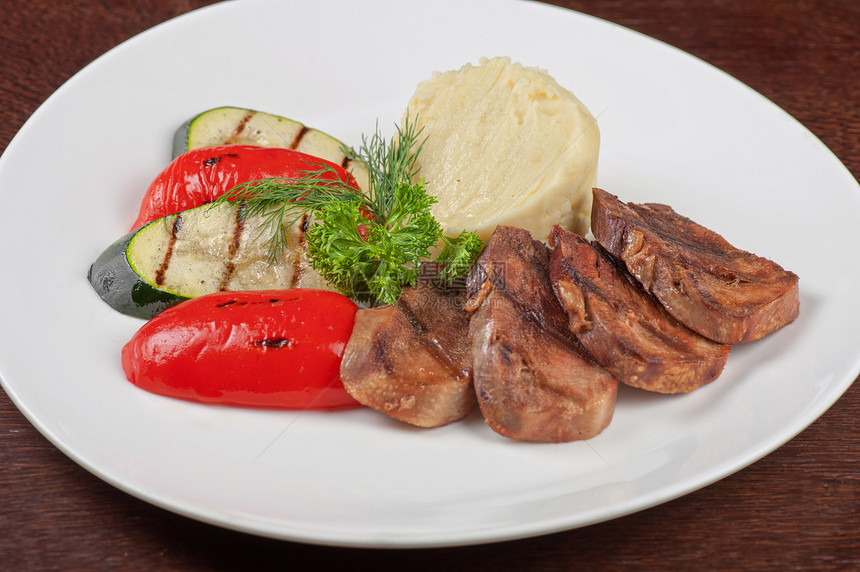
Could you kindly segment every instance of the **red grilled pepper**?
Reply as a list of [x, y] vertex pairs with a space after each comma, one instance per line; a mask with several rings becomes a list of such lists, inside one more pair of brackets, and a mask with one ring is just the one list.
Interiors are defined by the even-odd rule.
[[163, 312], [145, 324], [122, 349], [122, 363], [126, 376], [133, 384], [157, 394], [201, 402], [264, 407], [313, 409], [358, 406], [357, 402], [345, 391], [339, 377], [340, 362], [353, 327], [356, 305], [342, 294], [322, 290], [295, 289], [245, 292], [220, 292], [188, 300]]
[[[293, 178], [305, 171], [317, 171], [322, 163], [334, 169], [340, 179], [359, 190], [353, 176], [339, 166], [314, 156], [288, 149], [241, 145], [226, 145], [189, 151], [177, 157], [150, 185], [143, 199], [137, 219], [132, 226], [134, 230], [155, 219], [207, 203], [239, 184], [266, 178]], [[326, 173], [325, 177], [334, 180], [335, 175]]]

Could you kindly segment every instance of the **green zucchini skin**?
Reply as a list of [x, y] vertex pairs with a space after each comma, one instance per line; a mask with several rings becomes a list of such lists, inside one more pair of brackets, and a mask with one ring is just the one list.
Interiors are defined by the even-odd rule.
[[172, 159], [176, 159], [180, 155], [190, 150], [189, 148], [188, 141], [190, 129], [195, 117], [185, 122], [175, 131], [172, 143]]
[[121, 313], [138, 318], [149, 319], [166, 309], [189, 298], [154, 287], [140, 277], [131, 266], [128, 259], [128, 247], [137, 231], [133, 231], [122, 237], [107, 248], [90, 267], [87, 277], [90, 284], [102, 300], [110, 306]]

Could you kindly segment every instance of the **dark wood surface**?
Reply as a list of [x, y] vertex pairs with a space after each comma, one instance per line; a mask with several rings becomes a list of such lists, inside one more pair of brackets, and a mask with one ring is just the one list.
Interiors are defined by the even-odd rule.
[[[277, 541], [224, 530], [172, 514], [122, 493], [80, 468], [43, 438], [0, 391], [0, 568], [10, 570], [45, 569], [182, 569], [195, 570], [247, 568], [336, 569], [348, 568], [565, 570], [570, 569], [785, 569], [858, 570], [860, 566], [860, 385], [855, 384], [826, 414], [796, 438], [757, 463], [703, 490], [639, 513], [581, 529], [524, 540], [464, 548], [390, 551], [328, 548]], [[860, 4], [855, 0], [573, 0], [553, 3], [601, 17], [677, 46], [724, 70], [763, 94], [803, 123], [843, 161], [856, 178], [860, 177]], [[38, 105], [73, 74], [113, 46], [158, 23], [211, 2], [204, 0], [66, 0], [0, 0], [3, 22], [0, 31], [0, 152]], [[844, 245], [847, 256], [858, 256], [858, 245]]]

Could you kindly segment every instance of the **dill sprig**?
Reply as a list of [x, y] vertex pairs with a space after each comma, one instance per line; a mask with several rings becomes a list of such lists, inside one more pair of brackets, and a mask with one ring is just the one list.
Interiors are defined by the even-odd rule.
[[437, 200], [427, 193], [415, 162], [424, 142], [419, 140], [420, 132], [408, 119], [389, 142], [377, 130], [372, 137], [363, 137], [358, 151], [348, 148], [344, 150], [349, 159], [363, 162], [368, 172], [369, 185], [365, 195], [351, 181], [342, 179], [333, 168], [321, 162], [316, 170], [310, 169], [293, 178], [274, 178], [247, 182], [235, 187], [217, 199], [215, 204], [237, 200], [243, 203], [242, 216], [260, 215], [271, 234], [268, 244], [270, 261], [278, 260], [287, 248], [288, 229], [304, 214], [313, 214], [315, 219], [306, 234], [310, 264], [330, 283], [349, 296], [373, 303], [395, 303], [404, 286], [416, 284], [420, 262], [431, 258], [430, 249], [441, 242], [443, 248], [435, 261], [443, 266], [440, 277], [449, 282], [466, 273], [484, 245], [476, 234], [464, 231], [458, 237], [446, 237], [429, 209]]
[[237, 201], [243, 203], [241, 216], [246, 217], [259, 215], [263, 220], [260, 235], [267, 234], [271, 235], [266, 241], [269, 263], [276, 263], [288, 248], [289, 229], [305, 214], [314, 212], [324, 206], [337, 202], [354, 202], [366, 210], [370, 208], [367, 198], [346, 180], [340, 174], [332, 165], [321, 162], [315, 162], [308, 165], [318, 167], [299, 172], [295, 178], [276, 177], [249, 181], [237, 185], [218, 197], [212, 207], [225, 203]]
[[368, 172], [369, 184], [368, 194], [370, 201], [373, 205], [372, 212], [374, 220], [381, 224], [387, 219], [392, 208], [398, 186], [404, 182], [411, 183], [418, 177], [417, 158], [423, 147], [425, 139], [418, 140], [421, 132], [407, 117], [402, 128], [398, 126], [396, 135], [389, 141], [380, 135], [378, 125], [373, 136], [362, 135], [362, 144], [357, 151], [349, 148], [346, 153], [351, 160], [363, 162]]

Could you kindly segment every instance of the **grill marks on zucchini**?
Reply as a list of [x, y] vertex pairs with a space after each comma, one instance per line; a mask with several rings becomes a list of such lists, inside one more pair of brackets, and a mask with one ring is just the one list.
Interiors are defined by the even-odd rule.
[[158, 219], [127, 235], [107, 249], [90, 268], [89, 281], [102, 299], [121, 313], [148, 319], [169, 307], [187, 299], [219, 291], [307, 288], [334, 290], [308, 263], [306, 234], [311, 222], [306, 214], [288, 229], [287, 249], [280, 260], [270, 265], [266, 242], [272, 231], [260, 216], [243, 216], [242, 207], [236, 203], [216, 206], [205, 205]]
[[165, 273], [170, 263], [173, 252], [179, 231], [182, 225], [182, 215], [177, 215], [174, 219], [164, 259], [156, 272], [154, 281], [157, 286], [162, 286], [164, 282]]
[[296, 134], [293, 140], [288, 148], [292, 150], [297, 150], [301, 144], [304, 137], [309, 132], [309, 128], [303, 125]]
[[193, 149], [231, 144], [243, 144], [287, 148], [325, 159], [342, 167], [352, 173], [361, 188], [366, 190], [368, 182], [367, 170], [362, 163], [349, 160], [343, 150], [344, 144], [328, 134], [288, 118], [244, 108], [228, 107], [219, 107], [199, 114], [180, 126], [174, 137], [173, 157]]
[[238, 123], [231, 137], [225, 141], [225, 144], [238, 144], [243, 133], [246, 127], [249, 122], [254, 116], [257, 113], [252, 111], [245, 114]]
[[225, 270], [224, 277], [219, 288], [221, 291], [226, 290], [229, 283], [235, 273], [236, 268], [234, 259], [241, 245], [241, 238], [244, 227], [244, 217], [245, 205], [242, 203], [236, 211], [235, 223], [233, 231], [233, 239], [228, 248], [228, 259], [225, 265]]
[[215, 207], [207, 205], [166, 217], [162, 223], [155, 222], [141, 230], [130, 245], [130, 263], [158, 287], [186, 294], [193, 297], [216, 291], [273, 288], [292, 288], [301, 284], [304, 267], [305, 234], [300, 221], [290, 229], [289, 244], [291, 248], [280, 261], [272, 265], [268, 264], [268, 251], [265, 245], [270, 230], [264, 227], [260, 217], [245, 217], [241, 206], [228, 205]]
[[297, 242], [298, 246], [295, 250], [293, 260], [293, 274], [291, 279], [290, 288], [294, 288], [298, 287], [305, 269], [310, 267], [306, 255], [307, 251], [306, 234], [309, 227], [310, 217], [306, 212], [302, 216], [298, 224]]

